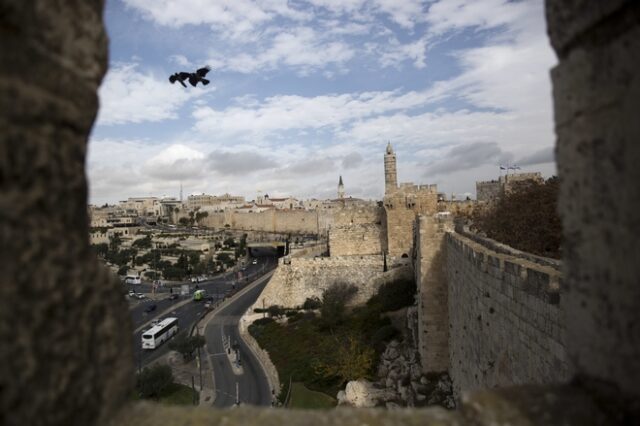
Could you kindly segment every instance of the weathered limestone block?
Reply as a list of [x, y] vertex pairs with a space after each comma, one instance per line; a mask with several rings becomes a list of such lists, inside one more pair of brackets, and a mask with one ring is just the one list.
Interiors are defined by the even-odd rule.
[[95, 424], [113, 412], [129, 394], [132, 377], [132, 360], [130, 316], [122, 294], [121, 284], [99, 264], [88, 245], [87, 188], [84, 170], [87, 139], [98, 108], [97, 88], [107, 67], [107, 41], [102, 22], [102, 2], [74, 0], [63, 2], [2, 0], [0, 4], [0, 156], [0, 373], [0, 425]]
[[347, 383], [345, 391], [345, 403], [355, 407], [374, 407], [379, 405], [385, 401], [392, 400], [395, 396], [395, 392], [386, 388], [376, 388], [373, 383], [363, 379], [361, 380], [351, 381]]
[[567, 348], [578, 373], [614, 382], [624, 391], [638, 397], [640, 392], [640, 287], [637, 280], [640, 275], [640, 166], [640, 121], [637, 116], [640, 108], [640, 6], [638, 2], [617, 0], [605, 2], [572, 0], [567, 2], [547, 1], [547, 16], [551, 41], [561, 59], [552, 73], [557, 141], [558, 174], [561, 180], [559, 210], [563, 221], [564, 235], [565, 277], [569, 291], [566, 296], [567, 322]]

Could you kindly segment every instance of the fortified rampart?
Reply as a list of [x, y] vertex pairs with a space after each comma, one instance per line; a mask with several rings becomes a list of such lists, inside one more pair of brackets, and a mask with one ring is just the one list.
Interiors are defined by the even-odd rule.
[[422, 185], [402, 184], [398, 189], [390, 194], [385, 195], [384, 200], [386, 231], [386, 252], [393, 258], [412, 257], [414, 223], [418, 214], [432, 215], [437, 211], [437, 185]]
[[231, 210], [210, 213], [206, 218], [202, 219], [201, 224], [207, 227], [217, 229], [229, 229], [249, 231], [257, 231], [277, 233], [308, 234], [325, 235], [332, 227], [356, 224], [381, 224], [383, 215], [382, 208], [376, 205], [369, 206], [342, 206], [331, 209], [305, 210], [282, 210], [272, 209], [260, 212], [243, 213]]
[[331, 228], [329, 232], [329, 251], [331, 256], [378, 255], [382, 254], [382, 226], [378, 224], [360, 224], [356, 225], [340, 226]]
[[562, 298], [561, 275], [557, 261], [537, 257], [475, 235], [464, 235], [451, 231], [448, 221], [434, 217], [420, 217], [417, 222], [415, 272], [418, 285], [418, 347], [424, 372], [449, 371], [456, 395], [460, 396], [461, 391], [528, 383], [546, 384], [569, 379], [571, 372], [566, 352], [565, 321], [565, 309]]
[[565, 348], [565, 324], [560, 271], [513, 255], [501, 254], [457, 233], [449, 232], [446, 238], [449, 319], [450, 323], [450, 372], [456, 391], [529, 383], [545, 384], [566, 380], [571, 376]]
[[380, 285], [411, 273], [411, 268], [407, 267], [395, 268], [387, 272], [383, 272], [383, 256], [354, 256], [303, 258], [287, 258], [281, 259], [278, 268], [256, 302], [255, 307], [278, 305], [286, 307], [295, 307], [303, 305], [306, 299], [315, 297], [321, 298], [323, 291], [337, 283], [343, 283], [356, 286], [359, 290], [350, 302], [351, 305], [357, 305], [365, 302], [376, 293]]

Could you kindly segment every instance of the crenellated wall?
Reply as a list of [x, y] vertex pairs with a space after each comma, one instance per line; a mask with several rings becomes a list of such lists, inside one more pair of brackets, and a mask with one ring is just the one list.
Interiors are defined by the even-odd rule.
[[450, 374], [454, 384], [454, 391], [459, 395], [462, 390], [530, 383], [545, 384], [569, 380], [571, 371], [566, 352], [565, 319], [561, 272], [549, 264], [542, 264], [520, 257], [517, 251], [499, 252], [481, 243], [454, 232], [448, 232], [445, 238], [446, 262], [448, 294], [449, 344]]

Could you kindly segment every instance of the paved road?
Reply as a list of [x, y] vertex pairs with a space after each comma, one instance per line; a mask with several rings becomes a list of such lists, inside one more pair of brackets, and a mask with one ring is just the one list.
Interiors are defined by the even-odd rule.
[[[177, 317], [180, 330], [189, 330], [200, 319], [204, 312], [204, 304], [200, 302], [192, 302], [190, 295], [186, 304], [177, 305], [178, 302], [182, 302], [186, 299], [168, 300], [143, 300], [137, 306], [130, 310], [133, 322], [134, 330], [154, 319], [159, 319], [167, 317]], [[247, 285], [250, 281], [244, 283], [244, 279], [239, 282], [232, 276], [218, 277], [214, 280], [198, 284], [199, 288], [204, 289], [216, 300], [222, 299], [227, 292], [236, 291]], [[149, 327], [144, 327], [143, 329], [133, 333], [134, 360], [136, 367], [140, 369], [169, 351], [168, 342], [153, 350], [141, 350], [141, 334]], [[244, 272], [246, 277], [253, 280], [258, 276], [274, 268], [277, 263], [274, 250], [266, 249], [257, 253], [262, 256], [256, 258], [257, 264], [250, 263]], [[157, 308], [149, 314], [144, 311], [150, 304], [156, 304]], [[166, 314], [162, 313], [176, 304], [176, 309]], [[166, 297], [170, 296], [167, 292]]]
[[[229, 407], [234, 405], [236, 401], [236, 382], [238, 386], [240, 403], [244, 404], [270, 406], [272, 397], [267, 378], [258, 361], [239, 337], [238, 323], [239, 319], [249, 307], [253, 304], [268, 281], [268, 279], [235, 299], [232, 303], [219, 311], [209, 322], [205, 330], [205, 336], [207, 343], [207, 349], [210, 356], [214, 374], [216, 392], [215, 407]], [[241, 375], [235, 375], [228, 358], [224, 352], [222, 335], [230, 337], [231, 342], [239, 344], [240, 357], [243, 371]]]

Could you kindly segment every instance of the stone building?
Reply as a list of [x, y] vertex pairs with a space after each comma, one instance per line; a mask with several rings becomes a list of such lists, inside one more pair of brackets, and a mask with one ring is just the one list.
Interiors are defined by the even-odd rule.
[[508, 193], [518, 186], [527, 183], [543, 183], [544, 180], [540, 172], [534, 172], [532, 173], [520, 173], [502, 176], [500, 176], [498, 180], [484, 181], [480, 181], [476, 182], [476, 201], [487, 202], [495, 200], [504, 194]]
[[384, 244], [386, 253], [393, 258], [411, 258], [413, 249], [413, 229], [415, 220], [418, 214], [431, 215], [437, 213], [438, 194], [436, 185], [415, 185], [411, 183], [401, 183], [398, 187], [397, 180], [396, 156], [390, 143], [388, 143], [384, 157], [385, 179], [385, 194], [383, 203], [386, 220], [386, 240]]

